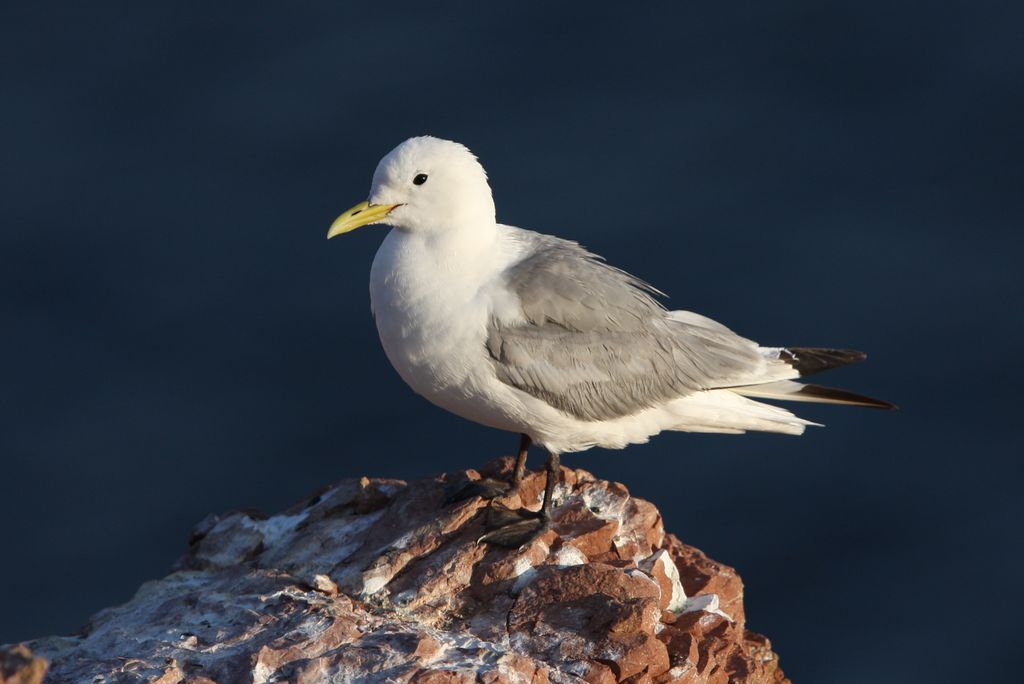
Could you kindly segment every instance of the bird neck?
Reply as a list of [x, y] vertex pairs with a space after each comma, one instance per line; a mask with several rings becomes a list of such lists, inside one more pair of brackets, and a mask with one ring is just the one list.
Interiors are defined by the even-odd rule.
[[477, 261], [486, 261], [488, 255], [493, 253], [498, 239], [498, 226], [492, 219], [488, 221], [476, 220], [456, 223], [439, 232], [422, 235], [426, 248], [436, 255], [437, 259], [442, 262], [468, 264]]

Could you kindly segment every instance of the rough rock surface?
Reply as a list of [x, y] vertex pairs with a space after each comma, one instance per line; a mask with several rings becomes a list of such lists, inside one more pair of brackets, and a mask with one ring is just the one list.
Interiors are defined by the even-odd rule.
[[[767, 639], [745, 628], [742, 583], [734, 571], [664, 532], [660, 514], [651, 503], [631, 497], [623, 485], [599, 480], [584, 470], [563, 469], [551, 528], [517, 550], [476, 543], [483, 533], [489, 503], [477, 497], [453, 503], [445, 501], [467, 481], [482, 477], [473, 470], [410, 483], [394, 480], [346, 479], [273, 518], [246, 511], [208, 517], [195, 528], [187, 553], [170, 576], [144, 584], [129, 603], [97, 613], [78, 636], [43, 638], [27, 645], [51, 664], [47, 682], [265, 683], [278, 682], [540, 683], [545, 682], [787, 682]], [[538, 508], [544, 479], [538, 471], [499, 503]], [[500, 459], [483, 468], [483, 475], [508, 475], [512, 460]], [[6, 654], [18, 649], [25, 667], [41, 667], [23, 647], [7, 647]]]
[[45, 660], [32, 654], [30, 650], [23, 644], [0, 647], [0, 684], [39, 684], [43, 682], [47, 669], [47, 664]]

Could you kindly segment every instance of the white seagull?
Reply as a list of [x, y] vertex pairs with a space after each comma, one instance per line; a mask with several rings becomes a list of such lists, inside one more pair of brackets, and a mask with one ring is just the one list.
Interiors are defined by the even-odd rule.
[[750, 430], [799, 434], [811, 423], [782, 408], [755, 401], [749, 397], [893, 408], [889, 403], [840, 390], [795, 382], [795, 378], [864, 359], [858, 351], [794, 347], [762, 347], [708, 318], [689, 311], [669, 311], [654, 297], [663, 294], [640, 279], [611, 266], [575, 242], [496, 222], [495, 207], [486, 173], [473, 154], [461, 144], [427, 136], [407, 139], [378, 162], [368, 199], [340, 215], [329, 229], [328, 239], [369, 224], [383, 223], [392, 226], [375, 256], [370, 275], [370, 298], [381, 342], [391, 364], [413, 390], [435, 404], [468, 420], [522, 435], [512, 486], [520, 482], [531, 441], [549, 451], [545, 497], [540, 512], [518, 511], [483, 538], [494, 543], [517, 545], [544, 527], [550, 513], [561, 453], [642, 443], [662, 431], [740, 433]]

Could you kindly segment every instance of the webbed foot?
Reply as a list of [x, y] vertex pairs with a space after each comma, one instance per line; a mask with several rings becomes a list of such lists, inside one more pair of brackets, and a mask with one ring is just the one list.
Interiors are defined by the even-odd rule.
[[542, 513], [523, 509], [511, 509], [498, 505], [492, 505], [488, 510], [486, 525], [488, 531], [477, 540], [481, 543], [488, 543], [511, 548], [517, 548], [530, 541], [546, 529], [549, 521], [547, 516]]

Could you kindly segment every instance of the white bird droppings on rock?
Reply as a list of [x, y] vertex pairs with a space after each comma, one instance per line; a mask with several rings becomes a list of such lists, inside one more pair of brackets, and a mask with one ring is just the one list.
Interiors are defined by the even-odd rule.
[[721, 616], [731, 622], [735, 622], [731, 616], [720, 609], [720, 604], [718, 594], [705, 594], [693, 597], [686, 600], [680, 612], [687, 613], [700, 611]]
[[[583, 471], [563, 469], [563, 497], [547, 530], [517, 551], [474, 543], [483, 532], [488, 503], [480, 498], [446, 506], [447, 483], [467, 478], [465, 473], [411, 483], [362, 479], [344, 481], [283, 514], [265, 519], [240, 512], [209, 518], [198, 528], [178, 571], [143, 586], [129, 603], [97, 613], [78, 638], [44, 638], [29, 643], [37, 654], [51, 661], [50, 681], [97, 682], [117, 680], [130, 660], [133, 677], [145, 681], [347, 682], [383, 681], [454, 683], [564, 682], [669, 681], [676, 671], [693, 684], [727, 681], [737, 684], [785, 684], [769, 641], [745, 629], [741, 584], [735, 572], [665, 534], [660, 514], [651, 504], [631, 497], [623, 486], [595, 479]], [[529, 473], [518, 494], [529, 509], [539, 506], [544, 474]], [[508, 474], [512, 459], [489, 466], [492, 474]], [[696, 596], [674, 613], [684, 588]]]

